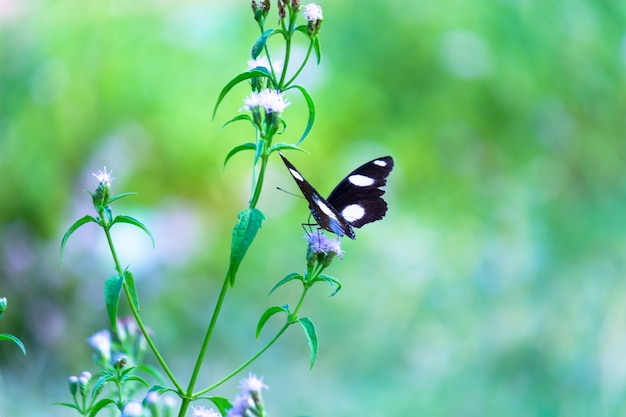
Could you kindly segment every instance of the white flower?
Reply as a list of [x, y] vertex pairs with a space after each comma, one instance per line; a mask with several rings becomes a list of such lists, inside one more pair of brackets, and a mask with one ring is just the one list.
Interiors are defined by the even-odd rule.
[[194, 407], [193, 405], [192, 408], [193, 410], [192, 417], [221, 417], [221, 414], [212, 409], [208, 409], [202, 406]]
[[143, 407], [141, 403], [136, 401], [129, 401], [124, 407], [122, 413], [122, 417], [141, 417], [143, 413]]
[[88, 339], [88, 343], [107, 361], [111, 358], [111, 347], [112, 349], [111, 340], [111, 336], [108, 330], [103, 330], [94, 334]]
[[267, 385], [263, 384], [262, 379], [258, 377], [251, 373], [250, 373], [248, 377], [241, 380], [239, 386], [244, 394], [249, 394], [253, 392], [259, 392], [263, 389], [269, 389]]
[[98, 173], [93, 173], [92, 175], [98, 180], [100, 184], [103, 184], [109, 187], [111, 186], [111, 182], [115, 179], [111, 176], [112, 172], [113, 171], [107, 172], [106, 166], [105, 166], [103, 171], [98, 171]]
[[[248, 71], [249, 71], [258, 67], [262, 67], [266, 68], [270, 73], [271, 71], [269, 61], [265, 55], [256, 59], [252, 59], [247, 61]], [[283, 69], [283, 65], [282, 61], [272, 60], [271, 63], [275, 73], [280, 74]]]
[[266, 89], [259, 92], [252, 92], [244, 101], [244, 107], [240, 110], [244, 109], [250, 111], [257, 107], [263, 107], [267, 112], [278, 113], [282, 113], [286, 107], [291, 104], [284, 98], [282, 93], [278, 91], [270, 89]]
[[305, 19], [310, 22], [313, 21], [323, 20], [323, 15], [321, 6], [315, 3], [310, 3], [305, 6], [302, 13]]
[[238, 395], [233, 402], [233, 407], [227, 412], [227, 417], [243, 417], [247, 409], [254, 406], [254, 403], [251, 397], [247, 395]]

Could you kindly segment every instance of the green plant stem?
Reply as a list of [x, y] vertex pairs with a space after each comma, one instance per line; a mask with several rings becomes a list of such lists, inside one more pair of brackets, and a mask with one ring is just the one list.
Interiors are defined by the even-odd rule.
[[[123, 282], [123, 288], [133, 315], [147, 342], [154, 354], [157, 360], [173, 384], [179, 392], [183, 392], [182, 386], [178, 382], [152, 340], [147, 330], [140, 317], [137, 309], [132, 300], [128, 286], [125, 280]], [[110, 225], [106, 223], [103, 227], [115, 264], [115, 268], [119, 276], [123, 276], [123, 272], [110, 233]]]
[[290, 79], [287, 83], [285, 83], [283, 87], [284, 89], [288, 88], [291, 84], [299, 75], [304, 68], [309, 59], [312, 49], [313, 49], [314, 41], [312, 38], [305, 57], [301, 65], [296, 72]]
[[223, 303], [225, 298], [230, 280], [230, 274], [227, 273], [222, 285], [222, 286], [210, 323], [206, 333], [192, 373], [186, 393], [182, 400], [181, 407], [179, 413], [179, 417], [184, 417], [186, 411], [193, 396], [193, 391], [211, 338]]
[[256, 181], [255, 189], [254, 190], [252, 199], [250, 200], [249, 207], [250, 209], [255, 208], [259, 200], [262, 189], [264, 178], [265, 173], [269, 157], [266, 152], [268, 146], [266, 143], [266, 149], [263, 150], [261, 156], [261, 167], [258, 175]]
[[272, 338], [271, 340], [267, 342], [264, 346], [251, 357], [222, 379], [210, 386], [194, 394], [193, 397], [199, 396], [211, 391], [226, 382], [247, 367], [272, 346], [287, 329], [288, 327], [297, 322], [297, 314], [301, 306], [310, 287], [309, 285], [305, 285], [299, 300], [293, 312], [288, 317], [286, 322]]

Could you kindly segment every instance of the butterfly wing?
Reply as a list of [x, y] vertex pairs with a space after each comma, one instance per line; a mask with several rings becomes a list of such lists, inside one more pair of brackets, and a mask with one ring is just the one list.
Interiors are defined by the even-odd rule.
[[346, 235], [352, 239], [356, 238], [351, 226], [328, 201], [323, 198], [304, 178], [300, 173], [284, 156], [280, 151], [280, 155], [303, 195], [309, 203], [309, 207], [312, 214], [319, 226], [326, 230], [341, 236]]
[[368, 223], [382, 219], [385, 215], [387, 210], [387, 204], [381, 197], [386, 192], [380, 188], [386, 185], [387, 179], [394, 166], [394, 162], [392, 156], [385, 156], [366, 163], [354, 170], [342, 180], [328, 196], [327, 201], [340, 215], [343, 219], [353, 227], [359, 228]]

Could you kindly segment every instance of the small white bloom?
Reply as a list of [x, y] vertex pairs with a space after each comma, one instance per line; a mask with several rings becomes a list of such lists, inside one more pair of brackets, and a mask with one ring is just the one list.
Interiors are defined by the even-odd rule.
[[70, 384], [74, 384], [78, 383], [78, 377], [76, 376], [70, 376], [68, 379]]
[[263, 107], [267, 112], [282, 113], [286, 107], [290, 105], [291, 103], [283, 97], [282, 93], [278, 91], [270, 89], [266, 89], [259, 92], [252, 92], [244, 101], [244, 106], [241, 110], [246, 110], [250, 111], [254, 108], [259, 107]]
[[194, 407], [193, 405], [192, 408], [193, 410], [192, 417], [221, 417], [221, 414], [212, 409], [208, 409], [202, 406]]
[[227, 417], [244, 417], [246, 410], [254, 405], [252, 398], [248, 395], [238, 395], [233, 402], [233, 407], [227, 412]]
[[83, 378], [89, 381], [92, 377], [92, 374], [90, 372], [86, 371], [85, 371], [81, 373], [81, 378]]
[[[265, 55], [256, 59], [252, 59], [247, 61], [248, 71], [258, 67], [262, 67], [266, 68], [270, 73], [271, 71], [269, 61]], [[282, 61], [272, 60], [271, 63], [275, 73], [280, 74], [283, 69], [283, 65]]]
[[92, 175], [98, 180], [100, 184], [103, 184], [109, 187], [111, 186], [111, 182], [115, 179], [110, 175], [112, 175], [112, 171], [108, 172], [106, 166], [105, 166], [103, 171], [98, 171], [98, 173], [93, 173]]
[[304, 18], [308, 21], [314, 21], [323, 20], [323, 15], [321, 6], [315, 3], [310, 3], [305, 6], [303, 10], [303, 14]]
[[94, 334], [88, 339], [88, 343], [107, 361], [111, 358], [111, 347], [112, 349], [111, 340], [111, 336], [108, 330], [103, 330]]
[[253, 392], [259, 392], [263, 389], [269, 389], [267, 385], [263, 384], [262, 379], [251, 373], [250, 372], [248, 378], [245, 378], [240, 381], [239, 386], [243, 394], [249, 394]]
[[141, 417], [143, 413], [143, 407], [141, 403], [136, 401], [129, 401], [124, 407], [122, 413], [122, 417]]
[[152, 391], [148, 393], [145, 398], [146, 403], [152, 403], [156, 404], [160, 402], [160, 396], [156, 391]]

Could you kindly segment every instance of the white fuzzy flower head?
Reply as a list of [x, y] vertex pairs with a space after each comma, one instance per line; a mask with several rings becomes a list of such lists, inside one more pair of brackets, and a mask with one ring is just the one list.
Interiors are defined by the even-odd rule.
[[251, 373], [250, 373], [248, 377], [241, 380], [239, 384], [240, 389], [241, 389], [243, 394], [250, 394], [254, 392], [259, 392], [263, 389], [270, 389], [267, 385], [263, 384], [262, 379]]
[[302, 13], [305, 19], [310, 22], [315, 21], [323, 20], [323, 15], [321, 6], [315, 3], [310, 3], [305, 6]]
[[141, 417], [143, 413], [143, 407], [141, 403], [137, 401], [129, 401], [124, 407], [122, 413], [122, 417]]
[[[269, 61], [265, 55], [256, 59], [252, 59], [247, 61], [248, 71], [260, 67], [266, 68], [271, 73], [270, 65]], [[276, 74], [280, 74], [283, 69], [283, 65], [282, 61], [276, 60], [271, 60], [271, 64]]]
[[89, 345], [101, 355], [101, 357], [107, 361], [111, 358], [111, 347], [112, 349], [111, 341], [111, 337], [110, 332], [106, 330], [102, 330], [92, 335], [88, 340]]
[[98, 171], [98, 173], [93, 173], [92, 175], [97, 179], [100, 184], [106, 185], [106, 187], [110, 187], [111, 183], [114, 179], [112, 176], [112, 171], [108, 172], [106, 166], [105, 166], [103, 171]]
[[244, 106], [241, 110], [253, 111], [255, 108], [262, 107], [268, 112], [275, 113], [282, 113], [286, 107], [291, 104], [284, 98], [282, 93], [278, 91], [270, 89], [266, 89], [259, 92], [252, 92], [244, 101]]
[[221, 414], [216, 411], [212, 409], [208, 409], [202, 406], [197, 406], [199, 407], [192, 406], [193, 411], [192, 416], [193, 417], [221, 417]]
[[249, 395], [238, 395], [233, 402], [233, 407], [227, 412], [227, 417], [244, 417], [247, 409], [254, 406], [254, 402]]

